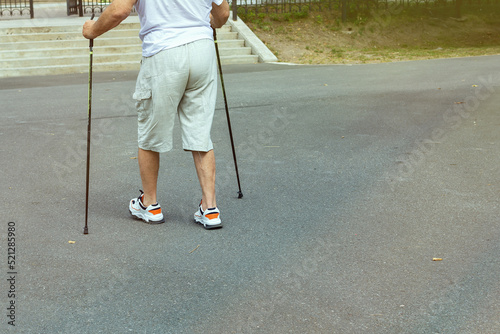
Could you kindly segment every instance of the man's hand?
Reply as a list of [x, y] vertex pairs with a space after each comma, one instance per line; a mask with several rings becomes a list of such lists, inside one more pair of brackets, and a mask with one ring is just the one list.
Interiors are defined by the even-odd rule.
[[225, 24], [229, 17], [229, 5], [226, 0], [225, 0], [220, 4], [222, 5], [218, 6], [214, 3], [212, 3], [212, 10], [210, 16], [210, 23], [213, 29], [214, 28], [219, 28], [223, 26]]
[[93, 32], [93, 25], [97, 22], [92, 20], [88, 20], [84, 23], [82, 33], [85, 38], [89, 39], [93, 39], [97, 37]]
[[133, 7], [137, 0], [113, 0], [111, 4], [104, 10], [97, 21], [93, 21], [89, 20], [85, 22], [82, 31], [83, 36], [88, 39], [94, 39], [115, 27], [128, 17]]

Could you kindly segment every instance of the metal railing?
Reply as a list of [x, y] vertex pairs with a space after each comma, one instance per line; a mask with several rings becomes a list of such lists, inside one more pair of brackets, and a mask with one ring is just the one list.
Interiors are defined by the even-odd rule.
[[237, 2], [237, 13], [246, 14], [250, 11], [257, 13], [279, 13], [300, 12], [304, 10], [312, 10], [310, 9], [318, 10], [331, 9], [334, 7], [338, 8], [341, 1], [337, 0], [232, 0], [233, 8]]
[[67, 0], [67, 15], [79, 15], [81, 18], [85, 14], [98, 13], [102, 13], [107, 6], [111, 3], [111, 0], [102, 0], [98, 1], [86, 0]]
[[79, 0], [82, 1], [83, 13], [102, 13], [105, 8], [111, 3], [111, 0], [103, 0], [99, 1], [87, 0]]
[[[68, 4], [68, 16], [75, 14], [82, 16], [85, 14], [97, 13], [95, 14], [102, 13], [105, 9], [105, 8], [111, 4], [112, 0], [66, 0]], [[132, 9], [132, 14], [136, 13], [135, 9], [136, 8]]]
[[21, 16], [26, 14], [30, 14], [30, 18], [34, 18], [33, 0], [0, 0], [0, 16]]

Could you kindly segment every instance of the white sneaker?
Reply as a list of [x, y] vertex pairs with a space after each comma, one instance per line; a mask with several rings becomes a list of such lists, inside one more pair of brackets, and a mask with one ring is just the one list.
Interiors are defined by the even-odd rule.
[[217, 207], [213, 208], [209, 208], [203, 212], [201, 202], [198, 209], [195, 213], [194, 216], [195, 223], [196, 222], [203, 225], [205, 229], [211, 229], [222, 228], [222, 225], [220, 217], [220, 212]]
[[142, 203], [142, 201], [144, 194], [141, 189], [141, 195], [137, 198], [131, 200], [129, 204], [129, 211], [131, 215], [135, 218], [140, 219], [147, 223], [152, 224], [160, 224], [165, 222], [160, 205], [158, 203], [151, 205], [146, 208]]

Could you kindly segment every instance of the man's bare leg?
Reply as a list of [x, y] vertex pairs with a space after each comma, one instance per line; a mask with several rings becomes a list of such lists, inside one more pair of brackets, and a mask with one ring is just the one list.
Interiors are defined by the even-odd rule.
[[158, 174], [159, 168], [160, 156], [158, 152], [150, 151], [139, 148], [138, 155], [139, 165], [144, 194], [143, 201], [143, 205], [147, 207], [152, 204], [157, 204], [157, 184]]
[[215, 189], [215, 175], [216, 171], [214, 151], [212, 150], [208, 152], [204, 152], [194, 151], [192, 153], [198, 177], [202, 191], [202, 210], [204, 211], [208, 208], [213, 208], [217, 206], [216, 202]]

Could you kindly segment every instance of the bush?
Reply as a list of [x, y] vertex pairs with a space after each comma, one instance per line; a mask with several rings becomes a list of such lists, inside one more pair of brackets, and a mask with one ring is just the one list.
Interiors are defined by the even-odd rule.
[[309, 8], [308, 6], [304, 6], [301, 11], [294, 12], [294, 17], [298, 19], [305, 18], [307, 18], [309, 15]]

